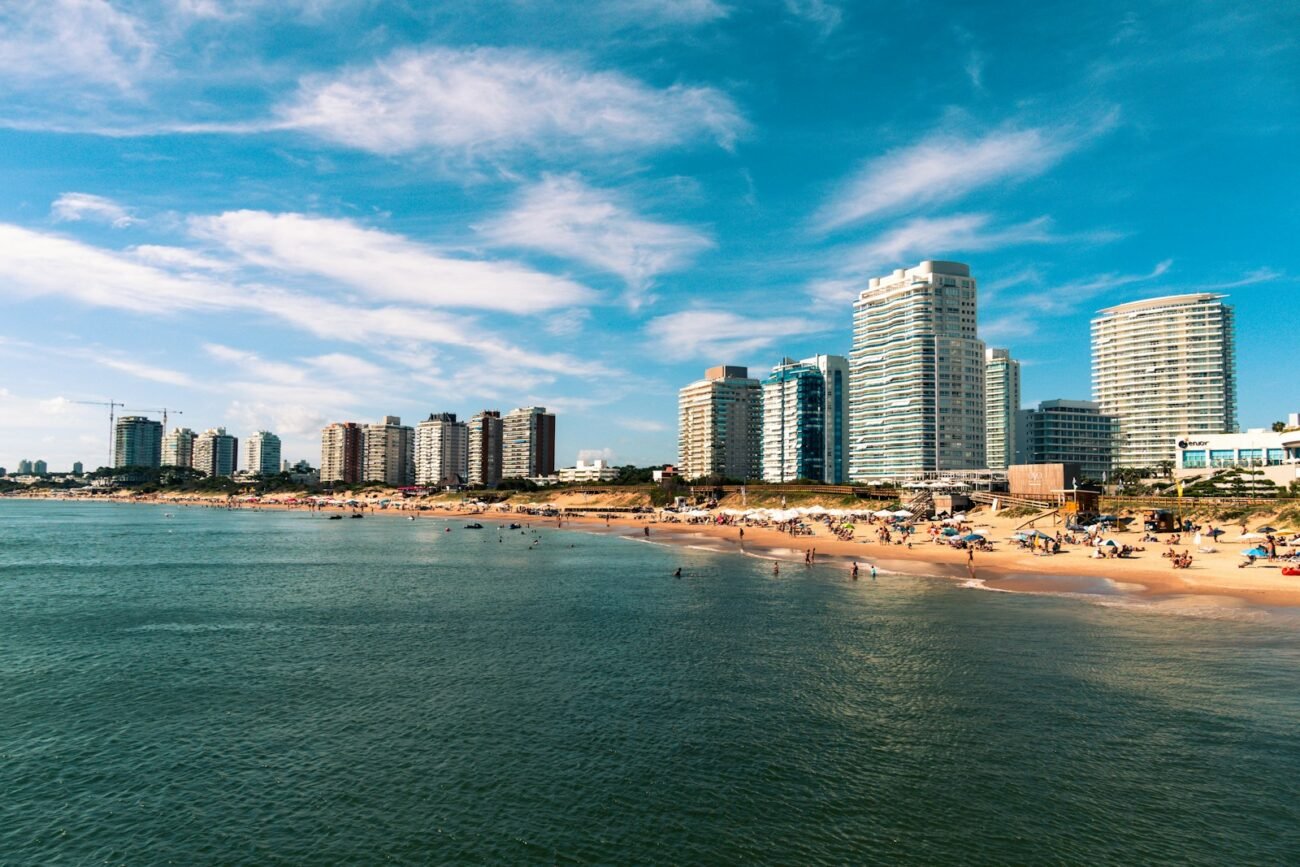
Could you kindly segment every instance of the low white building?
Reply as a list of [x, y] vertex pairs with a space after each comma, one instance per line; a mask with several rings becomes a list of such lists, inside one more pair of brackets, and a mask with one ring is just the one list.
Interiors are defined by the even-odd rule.
[[589, 462], [579, 459], [575, 467], [563, 468], [559, 469], [557, 475], [560, 483], [580, 483], [603, 482], [611, 481], [617, 477], [618, 471], [601, 458]]
[[1300, 429], [1278, 432], [1262, 429], [1255, 429], [1240, 433], [1205, 435], [1191, 434], [1181, 436], [1176, 440], [1175, 469], [1176, 478], [1207, 476], [1217, 471], [1237, 467], [1262, 469], [1266, 478], [1276, 484], [1285, 486], [1300, 478]]

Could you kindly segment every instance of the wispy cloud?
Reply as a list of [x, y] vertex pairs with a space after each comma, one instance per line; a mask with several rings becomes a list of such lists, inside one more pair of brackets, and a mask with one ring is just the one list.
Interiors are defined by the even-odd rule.
[[494, 245], [532, 249], [579, 261], [620, 276], [628, 285], [629, 299], [634, 307], [645, 301], [644, 295], [659, 274], [686, 266], [696, 253], [713, 246], [712, 239], [697, 229], [642, 218], [612, 193], [591, 188], [574, 176], [549, 176], [525, 190], [513, 210], [476, 228]]
[[35, 85], [90, 87], [121, 93], [133, 91], [154, 58], [156, 49], [139, 20], [105, 0], [10, 0], [0, 6], [0, 74], [5, 80], [7, 90]]
[[481, 48], [467, 49], [435, 48], [397, 53], [368, 67], [304, 79], [296, 95], [279, 106], [271, 122], [228, 127], [232, 132], [276, 128], [298, 130], [338, 144], [385, 155], [405, 154], [427, 149], [473, 161], [519, 152], [619, 153], [679, 145], [707, 136], [728, 149], [747, 125], [731, 99], [716, 88], [675, 85], [659, 90], [619, 72], [591, 70], [563, 56], [519, 49]]
[[791, 15], [809, 22], [817, 27], [823, 37], [833, 32], [841, 23], [843, 16], [842, 10], [836, 5], [825, 0], [785, 0], [786, 9]]
[[669, 429], [668, 425], [664, 422], [650, 419], [634, 418], [619, 418], [614, 421], [619, 426], [631, 430], [641, 432], [661, 432]]
[[838, 254], [835, 259], [842, 265], [837, 275], [812, 281], [807, 292], [821, 303], [842, 304], [852, 299], [865, 287], [867, 279], [898, 267], [907, 267], [922, 259], [943, 259], [965, 254], [1032, 244], [1060, 243], [1067, 240], [1097, 242], [1112, 239], [1111, 233], [1097, 232], [1065, 236], [1053, 233], [1050, 219], [1046, 217], [1005, 225], [997, 225], [992, 215], [985, 213], [968, 213], [936, 218], [915, 218], [888, 230], [874, 240]]
[[498, 371], [533, 370], [579, 377], [612, 376], [614, 372], [597, 360], [560, 353], [540, 353], [513, 344], [501, 334], [485, 329], [475, 320], [417, 306], [394, 304], [371, 305], [351, 299], [337, 300], [324, 294], [287, 289], [262, 282], [242, 281], [177, 271], [144, 264], [125, 253], [98, 248], [62, 237], [0, 223], [0, 283], [12, 297], [64, 297], [83, 304], [153, 316], [220, 312], [268, 319], [320, 338], [374, 347], [394, 343], [409, 346], [441, 344], [471, 351]]
[[124, 228], [138, 222], [126, 208], [109, 198], [85, 193], [69, 192], [61, 195], [51, 204], [51, 216], [58, 221], [75, 222], [85, 220], [105, 223], [116, 228]]
[[138, 378], [161, 383], [183, 387], [192, 387], [196, 384], [191, 377], [183, 372], [171, 370], [151, 363], [145, 363], [100, 353], [95, 357], [98, 363], [115, 370], [127, 373]]
[[606, 0], [604, 7], [606, 11], [624, 20], [641, 22], [697, 25], [717, 20], [730, 14], [731, 8], [715, 0]]
[[646, 333], [659, 353], [668, 352], [680, 358], [710, 359], [721, 363], [768, 347], [782, 339], [827, 332], [835, 326], [824, 322], [797, 316], [762, 318], [747, 317], [729, 311], [698, 309], [678, 312], [653, 319], [646, 325]]
[[1046, 171], [1086, 140], [1085, 134], [1041, 127], [1023, 129], [1005, 128], [972, 138], [944, 132], [935, 133], [908, 147], [897, 149], [864, 163], [816, 214], [815, 223], [824, 232], [908, 208], [913, 210], [952, 202], [975, 190], [992, 184], [1031, 177]]
[[191, 218], [189, 226], [196, 237], [219, 245], [245, 262], [264, 268], [325, 278], [354, 288], [367, 296], [432, 306], [477, 308], [519, 313], [529, 313], [594, 301], [593, 291], [572, 281], [507, 262], [455, 258], [404, 237], [345, 220], [313, 217], [304, 214], [233, 210], [216, 216]]

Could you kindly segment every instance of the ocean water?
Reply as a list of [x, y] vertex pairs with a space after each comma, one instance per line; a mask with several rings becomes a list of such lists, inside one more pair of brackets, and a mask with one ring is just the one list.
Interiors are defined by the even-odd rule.
[[891, 575], [851, 582], [841, 566], [783, 568], [780, 578], [760, 559], [582, 532], [465, 530], [461, 521], [329, 520], [304, 514], [0, 500], [0, 864], [844, 863], [981, 864], [1280, 864], [1300, 861], [1300, 619], [1286, 616], [1188, 616], [1039, 595], [982, 592], [947, 581]]

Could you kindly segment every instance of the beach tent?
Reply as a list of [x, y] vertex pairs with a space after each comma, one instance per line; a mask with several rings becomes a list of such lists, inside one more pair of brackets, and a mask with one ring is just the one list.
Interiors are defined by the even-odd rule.
[[1114, 547], [1120, 547], [1118, 543], [1113, 539], [1108, 539], [1103, 542], [1103, 546]]
[[1265, 558], [1268, 556], [1268, 552], [1262, 548], [1256, 547], [1242, 552], [1242, 556], [1260, 558]]
[[942, 534], [949, 537], [954, 536], [958, 534], [958, 530], [953, 527], [946, 527], [942, 529]]

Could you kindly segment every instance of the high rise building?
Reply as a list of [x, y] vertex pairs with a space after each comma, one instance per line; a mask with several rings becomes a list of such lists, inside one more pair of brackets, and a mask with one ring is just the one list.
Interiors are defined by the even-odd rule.
[[873, 278], [855, 303], [853, 348], [850, 359], [849, 477], [855, 481], [904, 477], [914, 474], [982, 468], [986, 459], [985, 402], [985, 347], [976, 334], [976, 283], [967, 264], [926, 260], [914, 268], [897, 270], [885, 277]]
[[470, 485], [494, 486], [502, 479], [503, 441], [502, 422], [500, 412], [495, 410], [484, 410], [473, 416], [469, 422], [468, 439], [468, 481]]
[[281, 442], [279, 436], [267, 431], [257, 431], [246, 441], [246, 468], [248, 472], [259, 475], [268, 476], [276, 475], [280, 471], [281, 457]]
[[848, 416], [848, 361], [842, 356], [818, 355], [801, 361], [785, 358], [764, 381], [762, 387], [762, 478], [769, 482], [787, 482], [802, 478], [830, 484], [843, 484], [847, 478], [844, 450]]
[[1092, 322], [1092, 391], [1102, 414], [1118, 418], [1119, 433], [1114, 466], [1155, 469], [1162, 461], [1174, 461], [1177, 437], [1236, 432], [1236, 380], [1233, 308], [1223, 303], [1224, 295], [1196, 293], [1131, 302], [1102, 310]]
[[73, 475], [82, 475], [84, 471], [83, 463], [79, 461], [73, 463], [71, 471]]
[[206, 474], [212, 478], [233, 476], [238, 468], [238, 439], [227, 433], [224, 426], [203, 431], [195, 438], [193, 448], [193, 468]]
[[173, 429], [165, 434], [162, 441], [161, 456], [162, 466], [193, 467], [193, 450], [196, 433], [191, 429], [182, 427]]
[[115, 425], [114, 467], [160, 467], [161, 463], [162, 427], [160, 422], [138, 416], [124, 416], [118, 418]]
[[32, 462], [28, 459], [20, 459], [17, 465], [16, 475], [28, 475], [32, 474], [33, 468]]
[[46, 461], [39, 459], [33, 463], [32, 473], [38, 476], [43, 476], [48, 474], [48, 466]]
[[747, 367], [723, 365], [708, 368], [703, 379], [690, 384], [679, 390], [679, 474], [687, 480], [715, 476], [744, 480], [762, 478], [762, 430], [763, 426], [762, 387], [758, 380], [749, 378]]
[[383, 422], [364, 425], [363, 448], [364, 456], [362, 481], [373, 481], [396, 487], [414, 485], [414, 431], [410, 426], [402, 425], [399, 416], [385, 416]]
[[546, 412], [545, 407], [519, 407], [506, 414], [502, 420], [502, 478], [527, 478], [553, 475], [555, 471], [555, 415]]
[[458, 422], [455, 413], [439, 413], [418, 424], [415, 433], [415, 481], [416, 485], [441, 487], [466, 485], [469, 474], [469, 428], [465, 422]]
[[320, 479], [322, 483], [338, 482], [346, 484], [354, 484], [362, 481], [364, 458], [364, 434], [362, 428], [354, 422], [341, 422], [328, 425], [322, 432]]
[[1013, 463], [1016, 439], [1016, 423], [1021, 401], [1021, 377], [1020, 362], [1012, 358], [1009, 349], [987, 348], [986, 353], [985, 381], [986, 407], [986, 467], [991, 470], [1004, 470]]
[[1096, 482], [1106, 480], [1113, 467], [1113, 456], [1118, 430], [1118, 419], [1103, 415], [1097, 402], [1071, 400], [1050, 400], [1041, 402], [1036, 409], [1021, 410], [1017, 413], [1016, 440], [1013, 463], [1020, 464], [1066, 463], [1078, 465], [1084, 478]]

